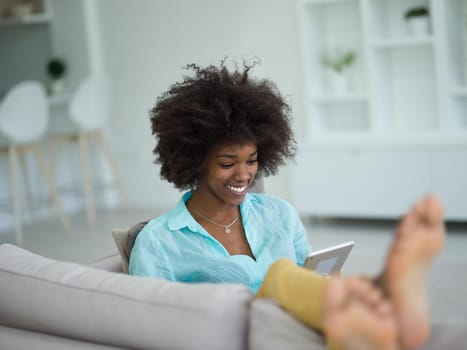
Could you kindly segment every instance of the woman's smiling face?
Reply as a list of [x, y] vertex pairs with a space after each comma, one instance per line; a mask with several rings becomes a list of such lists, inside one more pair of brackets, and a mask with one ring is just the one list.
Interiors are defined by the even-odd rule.
[[243, 200], [253, 182], [258, 169], [258, 151], [255, 143], [248, 143], [244, 144], [223, 144], [213, 147], [207, 157], [203, 175], [198, 182], [196, 191], [202, 191], [204, 195], [212, 196], [223, 203], [234, 206], [238, 206]]

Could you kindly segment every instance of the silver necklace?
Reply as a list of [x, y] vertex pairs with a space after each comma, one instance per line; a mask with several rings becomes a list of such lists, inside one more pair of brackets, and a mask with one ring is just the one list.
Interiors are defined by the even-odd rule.
[[223, 228], [226, 234], [229, 234], [230, 232], [230, 227], [236, 223], [240, 217], [241, 216], [237, 216], [232, 222], [227, 225], [224, 225], [216, 222], [206, 217], [200, 213], [192, 207], [190, 208], [199, 216], [210, 223]]

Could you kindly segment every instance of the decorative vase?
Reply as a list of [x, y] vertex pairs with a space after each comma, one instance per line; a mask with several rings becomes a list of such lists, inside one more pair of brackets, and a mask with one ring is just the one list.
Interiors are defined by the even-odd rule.
[[411, 34], [415, 37], [419, 38], [428, 36], [430, 33], [430, 26], [429, 17], [427, 16], [416, 16], [418, 17], [413, 17], [409, 19], [408, 20], [409, 25]]
[[348, 80], [347, 75], [343, 72], [339, 72], [332, 70], [330, 71], [329, 72], [329, 84], [331, 89], [334, 94], [340, 95], [345, 94], [348, 90]]
[[63, 79], [54, 79], [50, 81], [49, 90], [50, 88], [50, 94], [52, 95], [56, 95], [62, 92], [64, 87], [64, 84]]

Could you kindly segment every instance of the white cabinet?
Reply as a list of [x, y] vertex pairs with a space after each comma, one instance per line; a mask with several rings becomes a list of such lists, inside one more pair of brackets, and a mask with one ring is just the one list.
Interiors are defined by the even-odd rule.
[[[306, 103], [305, 108], [305, 130], [299, 137], [299, 159], [295, 168], [294, 188], [296, 205], [303, 214], [338, 216], [379, 217], [396, 217], [405, 211], [414, 200], [429, 192], [438, 192], [447, 203], [448, 216], [454, 220], [467, 220], [467, 174], [467, 129], [467, 0], [297, 0], [298, 6]], [[337, 50], [354, 52], [356, 59], [342, 74], [347, 80], [346, 89], [336, 88], [329, 67], [323, 64], [322, 55]], [[426, 8], [429, 12], [426, 30], [418, 30], [405, 18], [408, 11], [415, 8]]]
[[370, 148], [360, 147], [346, 149], [323, 147], [314, 147], [300, 152], [293, 173], [293, 193], [294, 203], [300, 213], [315, 216], [323, 216], [381, 218], [397, 218], [404, 214], [416, 200], [430, 193], [437, 193], [445, 203], [447, 220], [467, 221], [467, 151], [450, 147], [444, 150], [426, 149], [411, 146], [394, 149], [383, 147]]
[[301, 185], [295, 187], [296, 206], [300, 212], [321, 216], [366, 217], [380, 217], [384, 218], [397, 217], [407, 210], [413, 198], [419, 198], [421, 193], [425, 193], [429, 190], [430, 182], [429, 170], [430, 164], [429, 156], [424, 152], [409, 150], [404, 151], [352, 149], [348, 150], [332, 149], [315, 149], [301, 153], [298, 159], [295, 174], [294, 183]]
[[447, 217], [453, 220], [466, 221], [467, 215], [467, 150], [457, 150], [453, 151], [440, 150], [431, 152], [430, 172], [432, 184], [429, 189], [437, 193], [445, 200]]

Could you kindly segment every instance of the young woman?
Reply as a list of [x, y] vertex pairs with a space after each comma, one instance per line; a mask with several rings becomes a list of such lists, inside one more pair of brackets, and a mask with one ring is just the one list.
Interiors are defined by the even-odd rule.
[[223, 63], [220, 68], [212, 66], [205, 68], [189, 65], [195, 74], [175, 84], [159, 98], [151, 113], [152, 131], [157, 141], [154, 153], [161, 168], [161, 176], [180, 190], [187, 190], [175, 208], [149, 222], [137, 237], [130, 259], [129, 274], [150, 276], [189, 283], [208, 282], [243, 283], [260, 297], [272, 298], [304, 323], [325, 333], [331, 348], [357, 349], [412, 349], [423, 343], [429, 334], [425, 276], [430, 262], [441, 247], [444, 236], [441, 205], [436, 198], [430, 197], [419, 203], [401, 224], [384, 272], [378, 279], [378, 287], [362, 278], [328, 279], [300, 267], [311, 249], [305, 230], [296, 211], [287, 201], [269, 195], [250, 193], [256, 177], [275, 174], [280, 166], [295, 156], [295, 142], [290, 123], [289, 108], [273, 82], [250, 78], [250, 66], [230, 72]]

